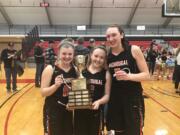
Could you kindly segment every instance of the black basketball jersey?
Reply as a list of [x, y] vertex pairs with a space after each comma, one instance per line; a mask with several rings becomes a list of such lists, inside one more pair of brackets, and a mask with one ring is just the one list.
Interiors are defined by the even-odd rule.
[[112, 78], [111, 93], [113, 97], [118, 97], [119, 94], [137, 94], [142, 92], [142, 87], [140, 82], [131, 81], [117, 80], [116, 77], [113, 76], [115, 72], [119, 70], [123, 70], [128, 73], [139, 73], [139, 70], [137, 66], [136, 62], [131, 53], [131, 46], [128, 46], [128, 47], [127, 51], [124, 51], [120, 53], [117, 55], [112, 54], [111, 50], [108, 56], [108, 65]]
[[104, 69], [98, 72], [93, 74], [86, 69], [83, 72], [83, 76], [87, 79], [88, 85], [88, 89], [92, 92], [93, 100], [94, 101], [99, 99], [103, 97], [102, 96], [104, 95], [105, 88], [106, 76], [106, 70]]
[[[58, 88], [59, 89], [50, 96], [46, 97], [46, 102], [50, 103], [59, 101], [64, 104], [67, 104], [68, 100], [68, 93], [70, 90], [64, 83]], [[67, 72], [66, 72], [58, 67], [56, 66], [54, 66], [54, 71], [52, 77], [51, 84], [49, 85], [51, 85], [55, 84], [55, 80], [56, 76], [61, 75], [62, 75], [65, 80], [66, 80], [68, 86], [69, 85], [71, 88], [71, 80], [77, 77], [76, 71], [74, 67], [73, 67]]]

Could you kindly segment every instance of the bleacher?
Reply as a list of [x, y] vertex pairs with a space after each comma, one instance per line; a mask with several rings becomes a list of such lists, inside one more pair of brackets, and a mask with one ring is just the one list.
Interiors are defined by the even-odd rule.
[[[131, 45], [135, 45], [143, 47], [145, 49], [149, 47], [152, 41], [129, 41], [130, 46]], [[28, 64], [28, 67], [34, 67], [34, 49], [33, 49], [29, 52], [28, 56], [29, 56], [27, 60]], [[176, 47], [178, 43], [179, 45], [180, 41], [180, 40], [175, 40], [177, 41], [168, 41], [168, 42], [172, 47]], [[48, 43], [49, 45], [48, 41], [43, 41], [45, 42], [41, 42], [40, 45], [42, 46], [43, 50], [44, 50], [48, 48]], [[57, 54], [58, 50], [58, 48], [60, 41], [55, 41], [55, 43], [53, 47], [56, 54]], [[99, 45], [107, 41], [96, 41], [96, 45]], [[87, 42], [86, 40], [84, 43], [84, 46], [88, 46], [89, 44], [88, 40]]]

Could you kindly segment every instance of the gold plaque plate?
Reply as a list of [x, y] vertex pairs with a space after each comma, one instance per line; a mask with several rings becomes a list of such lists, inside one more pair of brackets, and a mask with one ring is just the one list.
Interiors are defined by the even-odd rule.
[[84, 89], [82, 90], [78, 90], [72, 91], [69, 92], [68, 103], [69, 108], [68, 108], [69, 110], [80, 109], [92, 109], [92, 94], [91, 96], [92, 93], [88, 91], [90, 90]]
[[82, 90], [87, 89], [87, 83], [85, 78], [78, 78], [80, 79], [76, 79], [72, 80], [72, 91], [78, 90]]

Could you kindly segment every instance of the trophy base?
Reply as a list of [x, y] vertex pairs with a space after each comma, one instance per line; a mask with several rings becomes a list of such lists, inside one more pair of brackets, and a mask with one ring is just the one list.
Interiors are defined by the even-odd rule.
[[69, 110], [80, 109], [92, 109], [92, 94], [88, 91], [90, 90], [85, 89], [83, 90], [70, 91], [69, 93], [68, 106]]
[[83, 109], [92, 109], [92, 106], [90, 105], [88, 106], [68, 106], [68, 110], [72, 110]]

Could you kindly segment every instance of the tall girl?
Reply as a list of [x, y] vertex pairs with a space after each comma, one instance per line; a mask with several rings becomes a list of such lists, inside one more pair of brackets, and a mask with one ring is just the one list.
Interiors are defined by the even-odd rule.
[[108, 130], [115, 130], [115, 135], [142, 135], [142, 131], [144, 115], [144, 102], [142, 94], [142, 87], [140, 81], [149, 79], [149, 73], [148, 68], [143, 55], [139, 47], [132, 45], [131, 47], [125, 39], [125, 35], [123, 31], [120, 27], [116, 25], [111, 25], [113, 26], [108, 27], [106, 33], [107, 42], [110, 48], [110, 52], [108, 56], [108, 65], [112, 80], [110, 99], [108, 104], [107, 121], [107, 126]]

